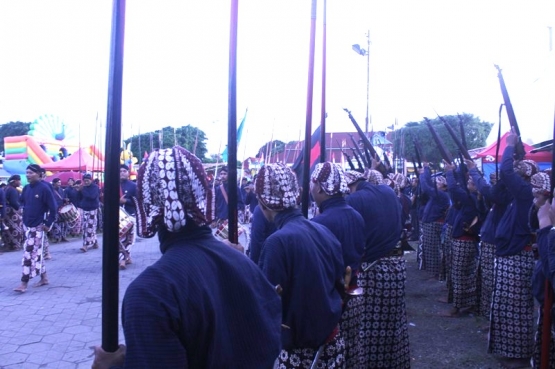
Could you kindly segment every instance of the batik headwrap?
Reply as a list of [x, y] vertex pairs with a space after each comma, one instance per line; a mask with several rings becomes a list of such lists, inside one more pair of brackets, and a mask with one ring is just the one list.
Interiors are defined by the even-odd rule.
[[349, 188], [348, 188], [343, 169], [337, 164], [335, 164], [328, 162], [317, 164], [311, 176], [311, 181], [315, 183], [319, 183], [321, 188], [327, 195], [332, 196], [338, 194], [345, 194], [349, 193]]
[[550, 194], [551, 189], [550, 180], [550, 176], [546, 173], [540, 172], [535, 174], [531, 178], [530, 183], [532, 187], [532, 191], [534, 195], [538, 194], [546, 196]]
[[526, 177], [530, 177], [535, 174], [539, 172], [539, 169], [536, 163], [532, 160], [519, 160], [521, 161], [516, 161], [514, 164], [514, 171], [521, 175], [522, 176]]
[[376, 170], [372, 169], [369, 169], [367, 173], [367, 178], [368, 182], [369, 182], [376, 185], [382, 184], [384, 179], [382, 173]]
[[148, 238], [154, 236], [158, 227], [162, 226], [171, 232], [178, 232], [183, 229], [188, 221], [192, 221], [199, 226], [208, 224], [212, 221], [214, 208], [212, 192], [201, 162], [196, 156], [180, 146], [174, 146], [173, 148], [157, 150], [150, 154], [145, 163], [139, 168], [137, 188], [138, 196], [135, 200], [137, 209], [137, 228], [139, 237]]
[[349, 186], [356, 182], [360, 180], [367, 180], [367, 177], [362, 173], [358, 172], [354, 170], [347, 170], [349, 171], [345, 171], [344, 175], [347, 182], [348, 187]]
[[29, 165], [25, 168], [34, 172], [34, 173], [38, 173], [38, 174], [42, 173], [42, 169], [39, 165], [35, 164], [31, 164]]
[[441, 185], [446, 186], [447, 184], [446, 178], [441, 175], [439, 175], [434, 178], [434, 179], [436, 183], [440, 183]]
[[275, 163], [263, 166], [258, 172], [255, 183], [255, 192], [263, 206], [271, 210], [280, 211], [296, 207], [299, 194], [299, 188], [296, 176], [290, 168], [281, 163]]
[[407, 183], [407, 179], [403, 174], [399, 173], [390, 173], [389, 175], [388, 173], [388, 178], [394, 182], [394, 186], [393, 188], [397, 191], [398, 191], [406, 187]]

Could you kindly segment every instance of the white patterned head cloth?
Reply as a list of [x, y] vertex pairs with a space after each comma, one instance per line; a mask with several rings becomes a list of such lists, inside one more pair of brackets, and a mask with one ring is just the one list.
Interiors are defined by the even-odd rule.
[[522, 176], [526, 177], [530, 177], [535, 174], [539, 172], [539, 169], [535, 161], [531, 160], [522, 160], [514, 162], [514, 171], [521, 175]]
[[349, 171], [345, 171], [344, 175], [347, 182], [348, 187], [349, 186], [356, 182], [360, 180], [367, 180], [367, 177], [362, 173], [358, 172], [354, 170], [347, 170]]
[[442, 184], [440, 185], [446, 186], [447, 184], [446, 178], [440, 174], [433, 179], [436, 183]]
[[204, 169], [200, 160], [187, 150], [179, 146], [175, 146], [170, 149], [160, 149], [151, 153], [144, 164], [138, 169], [138, 180], [136, 205], [137, 209], [137, 228], [139, 237], [148, 238], [154, 236], [159, 226], [164, 226], [169, 232], [178, 232], [184, 228], [189, 220], [200, 226], [208, 224], [212, 221], [214, 208], [213, 197]]
[[538, 194], [548, 196], [551, 190], [550, 177], [547, 173], [543, 172], [535, 173], [531, 178], [530, 183], [532, 187], [532, 191], [534, 195]]
[[296, 176], [293, 171], [282, 163], [275, 163], [263, 166], [259, 171], [256, 178], [255, 187], [255, 192], [263, 206], [274, 211], [280, 211], [296, 207], [300, 192]]
[[348, 194], [349, 190], [344, 172], [340, 165], [327, 162], [317, 164], [311, 176], [311, 181], [315, 183], [319, 183], [321, 188], [327, 195], [332, 196], [338, 194]]
[[388, 176], [394, 183], [395, 181], [395, 186], [399, 188], [397, 189], [402, 189], [406, 187], [407, 183], [407, 179], [403, 174], [399, 173], [389, 173]]
[[367, 178], [368, 182], [369, 182], [376, 185], [382, 184], [384, 179], [382, 173], [376, 170], [372, 169], [369, 169], [367, 173]]
[[393, 180], [387, 177], [382, 182], [382, 184], [388, 186], [393, 189], [397, 192], [399, 188]]

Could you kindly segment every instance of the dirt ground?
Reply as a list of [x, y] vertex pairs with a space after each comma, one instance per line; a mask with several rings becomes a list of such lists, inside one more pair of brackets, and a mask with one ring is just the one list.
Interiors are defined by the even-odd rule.
[[446, 289], [445, 284], [436, 280], [430, 280], [430, 276], [427, 272], [418, 270], [415, 252], [406, 252], [407, 268], [406, 301], [409, 326], [409, 336], [412, 362], [410, 366], [414, 369], [427, 369], [460, 368], [470, 369], [503, 368], [493, 355], [487, 353], [487, 333], [488, 319], [470, 314], [457, 318], [440, 317], [439, 313], [449, 309], [451, 305], [439, 302], [438, 298], [446, 296]]

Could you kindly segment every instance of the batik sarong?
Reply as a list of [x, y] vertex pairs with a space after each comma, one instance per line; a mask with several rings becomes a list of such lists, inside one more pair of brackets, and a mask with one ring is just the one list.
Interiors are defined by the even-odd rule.
[[534, 302], [532, 292], [532, 275], [535, 262], [533, 252], [530, 250], [511, 256], [496, 257], [494, 264], [494, 291], [492, 297], [488, 352], [510, 358], [529, 358], [533, 354], [534, 324]]
[[123, 235], [120, 235], [119, 244], [119, 261], [126, 261], [128, 264], [131, 260], [130, 255], [132, 246], [134, 245], [136, 235], [135, 231], [134, 218], [133, 220], [133, 224], [129, 231]]
[[361, 330], [362, 317], [364, 306], [364, 297], [362, 296], [347, 296], [347, 301], [340, 323], [340, 330], [345, 342], [345, 356], [346, 368], [353, 369], [362, 369], [363, 367], [360, 354], [361, 346], [361, 342], [359, 338], [360, 328]]
[[60, 214], [56, 214], [55, 222], [53, 223], [52, 228], [48, 234], [52, 241], [56, 243], [56, 242], [60, 242], [61, 240], [66, 238], [67, 234], [67, 223], [58, 215]]
[[438, 222], [433, 222], [429, 223], [423, 223], [423, 231], [422, 254], [420, 265], [420, 270], [426, 270], [434, 276], [439, 276], [440, 270], [440, 255], [439, 251], [441, 242], [441, 229], [444, 223]]
[[93, 210], [89, 211], [83, 210], [83, 246], [89, 247], [97, 243], [97, 237], [96, 233], [97, 219], [96, 221], [97, 210]]
[[441, 240], [440, 255], [440, 263], [441, 261], [439, 280], [442, 281], [446, 281], [450, 278], [451, 258], [451, 243], [452, 225], [445, 223], [442, 230]]
[[[345, 368], [345, 343], [340, 331], [328, 344], [327, 342], [324, 347], [321, 355], [318, 361], [316, 368], [332, 368]], [[299, 369], [309, 369], [311, 366], [317, 352], [317, 349], [309, 348], [297, 348], [299, 349], [282, 350], [278, 358], [278, 364], [277, 368], [282, 369], [288, 369], [292, 368]]]
[[451, 280], [453, 291], [453, 304], [455, 308], [459, 308], [476, 307], [476, 255], [477, 249], [475, 240], [466, 240], [457, 238], [453, 238], [451, 242], [452, 246], [451, 253]]
[[479, 311], [479, 315], [489, 319], [491, 310], [492, 295], [494, 287], [494, 269], [495, 249], [495, 245], [490, 243], [482, 242], [480, 244], [480, 253], [477, 277], [477, 294]]
[[38, 275], [44, 274], [46, 270], [43, 259], [43, 242], [46, 237], [45, 233], [42, 229], [42, 224], [41, 226], [28, 228], [25, 233], [25, 240], [24, 251], [22, 261], [22, 274], [21, 281], [27, 283], [32, 278]]
[[362, 263], [360, 272], [358, 276], [358, 285], [364, 289], [363, 295], [365, 300], [363, 309], [362, 326], [360, 334], [361, 348], [361, 357], [363, 368], [388, 368], [392, 369], [405, 368], [410, 368], [410, 353], [405, 298], [405, 291], [406, 271], [405, 260], [400, 257], [384, 257], [364, 272], [372, 263]]
[[[541, 359], [542, 339], [543, 325], [544, 320], [543, 315], [543, 303], [539, 308], [539, 314], [538, 318], [536, 334], [535, 333], [534, 352], [532, 357], [533, 369], [540, 369]], [[555, 368], [555, 343], [554, 336], [552, 331], [550, 335], [549, 358], [549, 363], [548, 368]], [[552, 315], [551, 320], [555, 319]], [[552, 329], [553, 325], [549, 328]]]
[[2, 237], [5, 247], [9, 250], [22, 250], [25, 237], [25, 232], [23, 227], [21, 210], [16, 210], [10, 206], [7, 206], [6, 211], [6, 215], [4, 221], [5, 228], [2, 232]]
[[79, 215], [77, 219], [69, 223], [68, 224], [68, 231], [71, 236], [77, 236], [81, 235], [82, 231], [83, 215], [83, 211], [81, 208], [77, 208]]

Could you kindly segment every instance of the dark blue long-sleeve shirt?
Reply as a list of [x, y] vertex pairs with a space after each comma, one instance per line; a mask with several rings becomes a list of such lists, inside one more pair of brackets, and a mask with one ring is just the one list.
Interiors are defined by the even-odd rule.
[[57, 188], [57, 189], [52, 186], [52, 191], [58, 208], [61, 208], [59, 207], [63, 206], [64, 192], [61, 187]]
[[[23, 189], [20, 201], [24, 208], [23, 213], [23, 224], [28, 227], [36, 227], [44, 223], [48, 227], [50, 227], [54, 221], [57, 211], [57, 207], [52, 190], [48, 184], [42, 181], [37, 181], [37, 182], [26, 185]], [[48, 218], [44, 220], [45, 213], [48, 213]]]
[[128, 180], [122, 180], [120, 183], [121, 195], [125, 197], [125, 201], [127, 201], [123, 205], [124, 210], [130, 215], [134, 216], [136, 211], [134, 202], [132, 199], [133, 197], [137, 197], [137, 186], [135, 182]]
[[74, 206], [79, 207], [79, 194], [77, 190], [73, 187], [72, 186], [68, 186], [65, 190], [64, 192], [65, 198], [69, 199], [69, 200]]
[[[354, 276], [359, 267], [365, 244], [364, 229], [364, 221], [361, 215], [357, 211], [347, 204], [345, 198], [341, 196], [337, 196], [328, 199], [322, 202], [319, 207], [321, 213], [311, 219], [316, 222], [325, 226], [334, 234], [341, 244], [344, 264], [344, 268], [350, 265]], [[356, 278], [352, 278], [351, 285], [356, 285]]]
[[254, 263], [258, 264], [264, 243], [269, 236], [277, 230], [273, 222], [269, 222], [264, 215], [260, 207], [261, 206], [256, 206], [252, 215], [252, 221], [251, 225], [250, 238], [249, 257]]
[[95, 210], [99, 208], [99, 193], [100, 195], [99, 189], [97, 185], [93, 183], [87, 186], [83, 186], [79, 192], [78, 203], [79, 201], [80, 208], [86, 211], [90, 211]]
[[453, 171], [448, 171], [446, 175], [448, 190], [455, 207], [459, 209], [454, 220], [452, 234], [452, 238], [459, 238], [465, 236], [470, 236], [477, 237], [478, 235], [479, 226], [475, 228], [476, 230], [476, 234], [471, 234], [465, 231], [465, 228], [469, 228], [472, 223], [478, 215], [476, 194], [468, 193], [456, 180]]
[[531, 230], [528, 223], [529, 210], [533, 203], [533, 198], [532, 189], [530, 183], [526, 181], [517, 173], [513, 170], [513, 162], [514, 146], [507, 146], [504, 151], [500, 171], [500, 176], [508, 191], [512, 194], [513, 198], [502, 218], [500, 220], [496, 232], [496, 254], [499, 256], [506, 256], [515, 255], [521, 252], [531, 241]]
[[5, 191], [1, 190], [0, 191], [0, 217], [3, 218], [5, 217], [6, 213], [6, 196]]
[[6, 188], [5, 192], [6, 202], [6, 206], [9, 206], [15, 210], [19, 210], [20, 206], [19, 200], [20, 196], [19, 191], [18, 193], [17, 189], [10, 185], [7, 185]]
[[448, 194], [442, 190], [436, 189], [435, 183], [432, 183], [430, 167], [424, 167], [424, 172], [420, 176], [420, 184], [422, 191], [430, 198], [426, 204], [422, 217], [422, 221], [425, 223], [430, 223], [440, 221], [444, 221], [446, 216], [447, 211], [450, 205], [450, 200]]
[[401, 217], [401, 207], [398, 199], [394, 192], [389, 186], [383, 185], [374, 185], [368, 182], [361, 181], [357, 186], [356, 191], [346, 197], [347, 204], [354, 208], [362, 216], [364, 223], [365, 248], [363, 253], [362, 262], [372, 262], [390, 253], [400, 240], [402, 230]]
[[474, 183], [486, 201], [491, 204], [491, 206], [480, 230], [480, 237], [482, 241], [491, 244], [495, 244], [495, 235], [496, 229], [501, 218], [505, 212], [508, 205], [512, 199], [512, 195], [507, 190], [501, 179], [493, 186], [487, 183], [486, 181], [476, 168], [472, 168], [468, 171]]
[[[228, 219], [228, 202], [224, 196], [221, 187], [223, 184], [226, 194], [229, 195], [229, 187], [228, 182], [223, 182], [221, 186], [216, 186], [215, 191], [215, 210], [216, 218], [222, 220]], [[244, 204], [241, 193], [239, 187], [237, 189], [237, 210], [244, 210]]]
[[194, 222], [188, 222], [184, 232], [174, 233], [159, 231], [163, 256], [138, 276], [127, 288], [122, 307], [122, 320], [127, 348], [124, 368], [142, 369], [153, 368], [175, 368], [218, 369], [222, 368], [247, 369], [271, 368], [280, 351], [281, 337], [281, 303], [278, 295], [258, 267], [243, 255], [214, 238], [209, 227], [190, 227]]
[[279, 212], [274, 219], [277, 230], [264, 243], [259, 265], [272, 285], [280, 285], [282, 289], [282, 323], [291, 329], [282, 329], [282, 347], [287, 350], [295, 348], [316, 348], [323, 344], [338, 324], [342, 311], [342, 304], [340, 294], [336, 287], [342, 279], [344, 274], [341, 245], [334, 235], [325, 226], [304, 219], [299, 209], [290, 209]]

